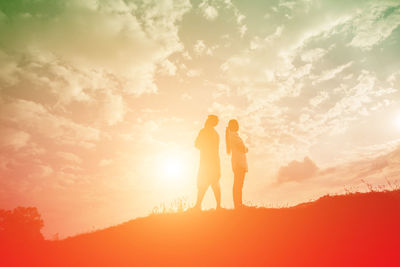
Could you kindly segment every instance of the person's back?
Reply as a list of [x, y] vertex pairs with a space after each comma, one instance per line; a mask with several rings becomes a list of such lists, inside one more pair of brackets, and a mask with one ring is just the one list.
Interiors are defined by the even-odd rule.
[[205, 164], [210, 168], [214, 168], [220, 165], [219, 154], [219, 136], [213, 127], [205, 127], [199, 132], [199, 136], [196, 140], [195, 145], [200, 151], [200, 164], [201, 166]]

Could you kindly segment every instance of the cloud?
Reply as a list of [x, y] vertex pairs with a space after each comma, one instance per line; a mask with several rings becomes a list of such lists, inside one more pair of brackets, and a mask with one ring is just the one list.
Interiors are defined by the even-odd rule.
[[96, 141], [100, 140], [100, 132], [98, 129], [88, 126], [84, 126], [64, 117], [58, 116], [52, 113], [42, 105], [31, 101], [21, 100], [16, 100], [3, 104], [0, 108], [0, 122], [15, 125], [16, 127], [26, 129], [27, 132], [43, 138], [47, 138], [59, 144], [76, 145], [89, 148], [94, 146]]
[[203, 40], [197, 40], [193, 48], [194, 52], [198, 55], [200, 55], [206, 50], [206, 46]]
[[242, 25], [238, 27], [238, 30], [240, 34], [240, 37], [243, 38], [246, 33], [248, 29], [249, 28], [245, 25]]
[[[72, 100], [89, 99], [89, 91], [100, 87], [104, 80], [108, 80], [111, 75], [120, 82], [124, 91], [129, 94], [139, 95], [143, 93], [156, 91], [157, 87], [154, 83], [154, 76], [158, 63], [166, 59], [169, 55], [182, 49], [176, 24], [190, 8], [190, 3], [186, 1], [152, 1], [147, 1], [143, 3], [137, 3], [129, 1], [95, 1], [84, 4], [77, 1], [67, 3], [47, 1], [37, 1], [30, 3], [30, 10], [22, 8], [18, 0], [8, 7], [0, 7], [7, 18], [0, 21], [0, 33], [3, 40], [8, 40], [3, 45], [0, 57], [6, 57], [7, 61], [1, 61], [0, 67], [3, 71], [0, 82], [11, 84], [16, 84], [16, 77], [26, 80], [26, 77], [31, 77], [31, 81], [35, 86], [45, 87], [53, 85], [50, 90], [65, 102]], [[60, 87], [64, 88], [60, 90], [51, 89]], [[26, 63], [20, 63], [23, 57]], [[48, 8], [40, 8], [47, 4]], [[69, 96], [64, 96], [70, 90]]]
[[161, 65], [160, 63], [161, 68], [160, 72], [165, 75], [172, 76], [174, 76], [175, 75], [177, 71], [177, 67], [174, 63], [167, 59], [163, 61], [162, 60]]
[[125, 114], [126, 114], [127, 110], [123, 97], [120, 95], [114, 94], [107, 90], [105, 95], [103, 99], [99, 97], [96, 101], [104, 101], [103, 105], [101, 105], [101, 109], [98, 114], [102, 120], [100, 121], [104, 121], [110, 126], [114, 125], [123, 120]]
[[[161, 75], [174, 75], [177, 70], [169, 56], [183, 50], [184, 46], [180, 39], [178, 23], [191, 8], [190, 0], [144, 1], [116, 1], [112, 0], [90, 1], [55, 1], [47, 0], [29, 1], [17, 0], [9, 3], [0, 2], [0, 160], [0, 186], [8, 193], [1, 196], [2, 205], [17, 203], [25, 199], [33, 199], [43, 204], [43, 198], [55, 195], [58, 200], [69, 194], [74, 195], [75, 186], [80, 185], [81, 198], [76, 198], [75, 207], [87, 201], [88, 195], [101, 185], [92, 178], [102, 176], [89, 166], [81, 163], [86, 157], [95, 160], [111, 157], [117, 161], [117, 167], [122, 165], [118, 154], [128, 147], [120, 136], [126, 134], [123, 126], [135, 124], [136, 114], [132, 115], [132, 107], [137, 104], [136, 99], [144, 94], [156, 93], [159, 89], [156, 80]], [[138, 145], [130, 139], [130, 146]], [[57, 195], [61, 190], [63, 194]]]
[[2, 127], [0, 131], [0, 147], [10, 147], [14, 149], [14, 150], [18, 150], [26, 146], [28, 143], [30, 139], [30, 135], [27, 133], [23, 131], [19, 131], [11, 128]]
[[201, 75], [202, 73], [203, 72], [199, 69], [192, 69], [188, 70], [186, 74], [187, 74], [188, 77], [197, 77]]
[[206, 19], [211, 21], [216, 19], [218, 16], [218, 12], [216, 8], [209, 4], [207, 0], [203, 0], [203, 1], [199, 6], [199, 7], [201, 10], [203, 15]]
[[195, 44], [193, 45], [193, 49], [194, 53], [198, 56], [204, 55], [212, 56], [214, 51], [218, 48], [219, 48], [219, 45], [207, 46], [203, 40], [196, 40]]
[[297, 161], [293, 161], [291, 162], [286, 166], [281, 167], [278, 172], [277, 179], [278, 183], [288, 182], [289, 181], [302, 181], [308, 179], [312, 177], [317, 173], [318, 169], [316, 165], [309, 157], [305, 157], [303, 161], [301, 162]]
[[400, 25], [400, 4], [393, 2], [389, 2], [381, 1], [383, 2], [369, 4], [368, 12], [360, 12], [356, 18], [352, 22], [355, 34], [349, 44], [350, 46], [359, 47], [364, 50], [370, 50], [390, 36], [393, 31]]
[[214, 98], [223, 97], [221, 96], [229, 97], [231, 93], [231, 88], [225, 84], [220, 83], [215, 85], [215, 90], [213, 90], [212, 97]]
[[310, 100], [309, 102], [311, 106], [316, 107], [322, 103], [323, 102], [327, 100], [328, 100], [329, 96], [329, 94], [325, 91], [321, 91], [319, 94], [311, 99]]
[[[380, 20], [382, 24], [395, 25], [394, 18], [388, 18], [383, 15], [393, 16], [398, 11], [393, 1], [352, 3], [347, 6], [330, 1], [319, 1], [317, 5], [311, 5], [309, 1], [299, 1], [288, 6], [282, 1], [283, 5], [263, 20], [268, 21], [263, 29], [257, 29], [250, 24], [250, 40], [247, 47], [230, 56], [220, 65], [223, 77], [223, 83], [232, 88], [230, 99], [243, 96], [241, 105], [233, 105], [219, 100], [219, 110], [233, 110], [229, 113], [238, 114], [244, 118], [255, 118], [246, 126], [252, 130], [253, 141], [258, 150], [270, 152], [279, 158], [281, 163], [308, 153], [310, 147], [314, 146], [323, 135], [335, 136], [345, 134], [352, 126], [354, 122], [371, 113], [373, 108], [383, 108], [388, 102], [388, 98], [396, 98], [393, 83], [393, 74], [386, 83], [386, 74], [400, 68], [399, 64], [389, 59], [396, 48], [383, 46], [383, 39], [378, 42], [388, 62], [386, 71], [380, 68], [369, 51], [348, 45], [349, 41], [360, 33], [361, 29], [356, 24], [362, 22], [355, 19], [368, 14], [371, 6], [379, 6], [373, 20]], [[397, 42], [394, 29], [386, 38], [390, 36], [393, 43]], [[288, 11], [293, 19], [289, 21], [282, 18]], [[272, 114], [276, 114], [274, 119], [270, 119]], [[383, 103], [377, 106], [372, 103]], [[369, 23], [369, 27], [376, 27]], [[269, 144], [265, 145], [267, 139]]]
[[295, 1], [279, 1], [279, 5], [277, 6], [282, 7], [283, 7], [287, 8], [291, 10], [295, 7], [296, 3]]
[[330, 70], [326, 70], [313, 81], [313, 85], [316, 85], [321, 82], [333, 79], [335, 76], [351, 66], [353, 63], [352, 61], [342, 65]]
[[301, 59], [306, 62], [314, 62], [322, 58], [328, 51], [324, 49], [320, 48], [317, 48], [313, 49], [303, 52], [302, 56], [301, 54]]
[[8, 55], [4, 52], [0, 50], [0, 63], [1, 61], [0, 68], [0, 81], [1, 81], [6, 85], [13, 85], [17, 83], [18, 79], [16, 73], [18, 69], [18, 65], [15, 61], [12, 56]]
[[65, 160], [72, 163], [77, 164], [81, 164], [83, 160], [78, 156], [77, 155], [72, 153], [59, 151], [59, 152], [56, 153], [56, 155]]

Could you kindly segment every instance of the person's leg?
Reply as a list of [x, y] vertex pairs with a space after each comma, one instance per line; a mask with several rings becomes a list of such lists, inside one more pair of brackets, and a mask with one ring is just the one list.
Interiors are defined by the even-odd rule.
[[240, 208], [242, 205], [242, 191], [244, 179], [245, 172], [239, 171], [235, 171], [234, 174], [233, 194], [234, 207], [236, 208]]
[[234, 172], [234, 177], [233, 188], [232, 192], [233, 198], [234, 208], [238, 208], [238, 172]]
[[206, 192], [208, 187], [202, 186], [200, 186], [198, 187], [197, 200], [194, 208], [200, 210], [201, 210], [201, 207], [202, 201]]
[[239, 207], [242, 207], [242, 192], [244, 181], [245, 173], [244, 171], [239, 174], [238, 185], [238, 201]]
[[212, 185], [212, 190], [213, 190], [216, 201], [216, 207], [217, 209], [221, 208], [221, 193], [220, 186], [219, 182], [216, 183]]

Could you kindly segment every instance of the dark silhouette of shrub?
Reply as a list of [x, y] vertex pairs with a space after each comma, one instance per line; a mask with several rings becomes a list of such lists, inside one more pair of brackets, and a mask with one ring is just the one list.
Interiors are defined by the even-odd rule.
[[0, 238], [4, 240], [12, 240], [16, 242], [21, 241], [27, 242], [32, 241], [43, 241], [43, 236], [40, 231], [44, 224], [42, 219], [36, 207], [18, 207], [13, 210], [0, 210]]

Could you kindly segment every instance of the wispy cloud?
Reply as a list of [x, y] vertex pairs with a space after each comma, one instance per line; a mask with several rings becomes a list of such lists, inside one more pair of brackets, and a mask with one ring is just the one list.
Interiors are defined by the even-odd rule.
[[359, 47], [365, 50], [370, 50], [390, 36], [395, 29], [399, 27], [400, 23], [400, 5], [394, 1], [389, 1], [387, 2], [383, 1], [379, 3], [371, 3], [368, 7], [368, 12], [359, 12], [351, 24], [353, 25], [355, 34], [349, 44], [350, 46]]

